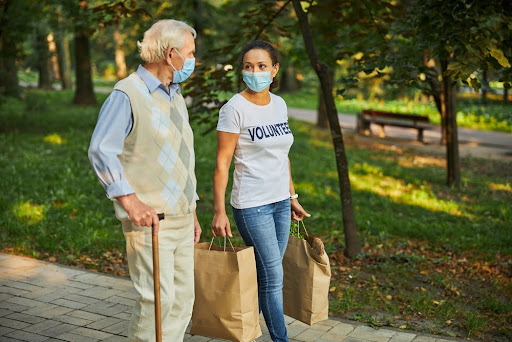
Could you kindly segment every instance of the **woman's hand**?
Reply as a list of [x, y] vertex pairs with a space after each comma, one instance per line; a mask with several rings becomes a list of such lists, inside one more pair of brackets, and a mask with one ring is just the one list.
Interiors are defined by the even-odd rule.
[[214, 216], [211, 227], [214, 237], [229, 235], [227, 236], [232, 237], [229, 220], [226, 214], [225, 203], [225, 192], [228, 181], [228, 175], [232, 158], [238, 138], [240, 134], [217, 131], [217, 154], [216, 165], [214, 175]]
[[298, 201], [297, 199], [291, 199], [291, 216], [292, 220], [296, 221], [300, 221], [305, 217], [310, 217], [311, 215], [305, 211]]
[[214, 216], [212, 223], [212, 232], [215, 237], [222, 237], [226, 235], [230, 237], [232, 237], [232, 235], [230, 227], [230, 222], [225, 212], [223, 213], [216, 213]]

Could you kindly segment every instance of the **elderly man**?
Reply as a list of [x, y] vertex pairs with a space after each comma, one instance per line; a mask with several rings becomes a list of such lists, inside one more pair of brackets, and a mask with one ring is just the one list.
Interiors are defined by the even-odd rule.
[[[151, 235], [151, 226], [159, 234], [162, 326], [163, 341], [182, 341], [192, 313], [194, 294], [193, 263], [194, 244], [198, 242], [201, 232], [195, 211], [197, 201], [193, 139], [193, 133], [189, 124], [187, 108], [180, 90], [180, 83], [189, 77], [194, 70], [195, 62], [194, 56], [196, 31], [185, 23], [174, 20], [162, 20], [157, 22], [144, 34], [143, 41], [138, 43], [141, 57], [145, 64], [138, 67], [137, 71], [115, 85], [114, 90], [102, 106], [89, 149], [89, 158], [95, 172], [106, 190], [107, 197], [113, 200], [116, 216], [121, 222], [126, 241], [128, 264], [131, 278], [140, 296], [133, 310], [129, 331], [129, 341], [155, 341]], [[159, 222], [158, 213], [165, 213], [165, 219]]]

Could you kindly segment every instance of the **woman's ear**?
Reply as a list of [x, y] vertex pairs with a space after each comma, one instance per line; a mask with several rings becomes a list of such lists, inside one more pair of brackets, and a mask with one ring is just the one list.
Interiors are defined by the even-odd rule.
[[276, 63], [273, 68], [272, 72], [271, 76], [272, 74], [272, 78], [274, 78], [277, 74], [279, 70], [279, 63]]

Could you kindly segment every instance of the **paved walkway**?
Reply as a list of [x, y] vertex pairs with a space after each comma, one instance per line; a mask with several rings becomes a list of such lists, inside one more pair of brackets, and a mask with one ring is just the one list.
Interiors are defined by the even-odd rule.
[[[512, 160], [512, 134], [499, 132], [476, 130], [458, 127], [459, 143], [459, 149], [461, 156], [473, 156]], [[386, 139], [378, 139], [384, 143], [404, 143], [413, 148], [428, 150], [445, 154], [445, 147], [440, 144], [441, 133], [439, 126], [433, 126], [433, 130], [424, 130], [424, 144], [416, 141], [417, 137], [417, 130], [389, 126], [385, 127]], [[310, 122], [316, 122], [317, 114], [315, 110], [288, 108], [289, 116], [298, 119]], [[356, 116], [347, 114], [339, 114], [340, 125], [345, 132], [355, 132], [356, 126]], [[371, 129], [377, 137], [378, 127], [372, 125]], [[357, 135], [358, 138], [366, 138], [363, 136]]]
[[[129, 279], [73, 268], [29, 258], [0, 253], [0, 342], [43, 341], [50, 342], [59, 341], [82, 342], [104, 341], [108, 342], [127, 341], [126, 336], [131, 310], [137, 295]], [[333, 318], [310, 327], [286, 316], [289, 337], [291, 342], [304, 341], [329, 342], [436, 342], [464, 341], [390, 328], [373, 329], [365, 324]], [[212, 342], [221, 340], [187, 334], [184, 341], [208, 341]], [[263, 335], [256, 341], [271, 341], [263, 320], [261, 320]]]

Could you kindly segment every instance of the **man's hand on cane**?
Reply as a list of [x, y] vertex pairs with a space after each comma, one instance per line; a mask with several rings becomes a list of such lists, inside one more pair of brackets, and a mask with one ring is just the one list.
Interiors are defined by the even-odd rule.
[[153, 234], [156, 235], [158, 234], [159, 226], [159, 219], [156, 211], [139, 200], [135, 193], [123, 196], [116, 197], [123, 206], [130, 218], [136, 226], [149, 227], [153, 227]]

